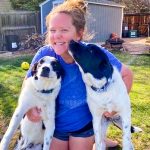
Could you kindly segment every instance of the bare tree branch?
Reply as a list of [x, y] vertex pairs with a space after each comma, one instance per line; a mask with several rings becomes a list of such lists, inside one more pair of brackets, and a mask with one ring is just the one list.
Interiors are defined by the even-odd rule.
[[145, 13], [143, 12], [147, 13], [150, 13], [150, 0], [112, 0], [112, 1], [125, 5], [125, 12], [130, 13]]

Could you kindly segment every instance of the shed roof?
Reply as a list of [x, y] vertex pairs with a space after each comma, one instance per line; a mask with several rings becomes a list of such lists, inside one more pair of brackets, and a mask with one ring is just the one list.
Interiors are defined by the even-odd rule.
[[41, 7], [49, 1], [51, 0], [46, 0], [42, 2], [38, 5]]
[[125, 6], [112, 1], [106, 0], [87, 0], [88, 3], [98, 4], [110, 6], [116, 7], [120, 7], [124, 8]]

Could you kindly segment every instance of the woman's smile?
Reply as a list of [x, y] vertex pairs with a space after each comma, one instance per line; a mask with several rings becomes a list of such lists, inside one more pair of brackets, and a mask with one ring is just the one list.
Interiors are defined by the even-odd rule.
[[54, 42], [55, 45], [63, 45], [67, 42]]
[[69, 42], [72, 40], [73, 40], [77, 41], [81, 39], [81, 38], [77, 33], [75, 26], [72, 24], [72, 20], [71, 16], [68, 15], [63, 13], [57, 13], [52, 17], [50, 22], [49, 25], [49, 37], [50, 43], [56, 54], [63, 56], [67, 55], [68, 56], [69, 56], [68, 53]]

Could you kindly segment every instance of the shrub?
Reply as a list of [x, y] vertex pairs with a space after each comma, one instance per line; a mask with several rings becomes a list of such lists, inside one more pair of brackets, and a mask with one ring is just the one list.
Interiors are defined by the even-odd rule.
[[43, 2], [45, 0], [10, 0], [13, 8], [17, 10], [25, 10], [34, 11], [38, 11], [39, 9], [39, 4]]

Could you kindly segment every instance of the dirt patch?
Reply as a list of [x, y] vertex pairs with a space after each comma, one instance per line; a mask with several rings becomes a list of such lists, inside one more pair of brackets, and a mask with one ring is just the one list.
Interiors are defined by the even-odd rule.
[[125, 42], [123, 44], [123, 49], [125, 52], [129, 52], [131, 54], [150, 54], [150, 44], [148, 38], [125, 38], [124, 40]]
[[34, 55], [37, 51], [38, 50], [30, 49], [26, 49], [24, 50], [19, 50], [11, 52], [9, 51], [0, 51], [0, 58], [9, 58], [10, 57], [11, 58], [19, 56], [21, 56]]
[[123, 51], [124, 53], [128, 52], [126, 53], [133, 54], [150, 54], [150, 37], [148, 38], [123, 38], [124, 41], [123, 44], [115, 44], [97, 43], [97, 45], [100, 45], [104, 47], [110, 51], [116, 50], [119, 51]]
[[12, 54], [16, 56], [25, 55], [33, 55], [38, 51], [34, 49], [27, 49], [25, 50], [19, 50], [12, 53]]

